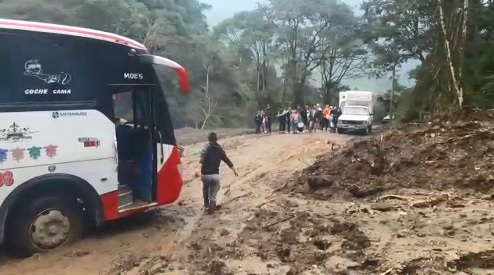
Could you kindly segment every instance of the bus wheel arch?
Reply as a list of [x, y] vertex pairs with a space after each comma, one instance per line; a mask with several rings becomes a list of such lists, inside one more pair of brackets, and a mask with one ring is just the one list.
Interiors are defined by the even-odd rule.
[[[15, 214], [20, 212], [26, 215], [37, 209], [45, 209], [42, 207], [54, 207], [58, 206], [70, 215], [71, 221], [76, 223], [77, 228], [72, 228], [70, 232], [76, 232], [73, 230], [81, 230], [80, 234], [84, 233], [81, 228], [85, 225], [98, 225], [103, 223], [103, 209], [101, 201], [95, 189], [86, 181], [76, 176], [65, 174], [50, 174], [34, 178], [18, 186], [6, 199], [0, 209], [0, 237], [2, 241], [5, 240], [8, 247], [9, 233], [9, 229], [14, 229], [11, 227], [17, 227], [22, 223], [26, 224], [27, 221], [18, 218]], [[29, 252], [24, 251], [18, 253], [13, 251], [15, 255], [23, 257], [28, 256]]]

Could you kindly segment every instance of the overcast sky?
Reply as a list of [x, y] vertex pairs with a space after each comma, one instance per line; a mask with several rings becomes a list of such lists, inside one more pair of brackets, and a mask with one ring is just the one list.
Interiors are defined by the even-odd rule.
[[[214, 25], [229, 17], [231, 17], [234, 13], [245, 10], [251, 10], [255, 8], [258, 0], [204, 0], [200, 0], [201, 2], [206, 3], [213, 6], [212, 10], [207, 13], [208, 21], [210, 25]], [[344, 2], [353, 8], [358, 9], [364, 0], [344, 0], [341, 2]]]
[[[220, 22], [232, 16], [237, 12], [245, 10], [251, 10], [255, 8], [258, 0], [199, 0], [202, 2], [211, 5], [212, 9], [206, 12], [208, 24], [213, 27]], [[384, 92], [390, 89], [391, 80], [386, 78], [380, 79], [358, 79], [344, 82], [352, 88], [357, 87], [361, 90], [368, 90], [376, 92]], [[401, 82], [406, 85], [410, 85], [406, 72], [417, 65], [413, 62], [408, 64], [405, 64], [402, 70], [400, 81]], [[354, 8], [356, 13], [362, 13], [359, 9], [363, 1], [364, 0], [341, 0], [345, 3]]]

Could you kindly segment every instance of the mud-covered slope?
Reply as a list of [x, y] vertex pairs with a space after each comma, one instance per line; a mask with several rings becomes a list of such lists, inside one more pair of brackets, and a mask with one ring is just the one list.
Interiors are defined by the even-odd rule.
[[445, 190], [449, 188], [466, 189], [475, 193], [485, 194], [494, 188], [494, 128], [490, 121], [452, 121], [441, 118], [425, 124], [405, 125], [389, 130], [385, 133], [372, 138], [358, 141], [338, 152], [322, 156], [312, 165], [300, 173], [297, 183], [291, 191], [300, 192], [306, 192], [309, 188], [317, 199], [326, 199], [335, 196], [346, 198], [351, 197], [359, 198], [370, 197], [399, 188], [422, 188], [438, 190]]

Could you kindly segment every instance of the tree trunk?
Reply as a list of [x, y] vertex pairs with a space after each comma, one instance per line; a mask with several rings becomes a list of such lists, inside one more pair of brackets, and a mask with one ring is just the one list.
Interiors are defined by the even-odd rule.
[[[464, 51], [466, 41], [468, 25], [469, 5], [469, 1], [471, 0], [464, 0], [463, 11], [462, 29], [461, 38], [459, 43], [458, 56], [459, 54], [458, 71], [458, 79], [460, 86], [463, 81], [463, 69], [464, 63], [465, 49]], [[464, 102], [464, 90], [462, 89], [461, 99], [459, 96], [459, 100], [460, 108], [461, 108]]]
[[[446, 53], [446, 59], [448, 63], [452, 85], [457, 96], [459, 108], [462, 109], [463, 105], [463, 89], [461, 84], [459, 80], [457, 79], [453, 62], [452, 57], [450, 45], [448, 37], [448, 33], [446, 27], [442, 5], [442, 1], [438, 0], [439, 15], [439, 19], [442, 32], [444, 39], [444, 45]], [[463, 1], [469, 1], [465, 0]]]
[[209, 95], [209, 76], [210, 68], [208, 64], [206, 71], [206, 81], [205, 94], [207, 109], [205, 115], [205, 116], [201, 129], [205, 129], [205, 128], [210, 117], [212, 112], [212, 108], [211, 103], [212, 105], [211, 99]]

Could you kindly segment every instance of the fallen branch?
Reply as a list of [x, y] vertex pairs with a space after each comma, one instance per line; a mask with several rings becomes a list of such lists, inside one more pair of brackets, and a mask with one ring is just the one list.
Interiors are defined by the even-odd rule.
[[225, 192], [224, 193], [225, 196], [230, 196], [231, 192], [231, 185], [228, 185]]
[[396, 195], [386, 195], [379, 197], [376, 201], [384, 200], [389, 199], [396, 199], [410, 201], [408, 200], [413, 200], [413, 198], [409, 197], [402, 196]]
[[235, 201], [241, 198], [249, 196], [254, 192], [249, 192], [247, 193], [246, 193], [242, 195], [240, 195], [231, 199], [228, 201], [222, 204], [223, 206]]
[[435, 198], [418, 201], [416, 201], [410, 204], [411, 207], [418, 208], [425, 208], [435, 206], [443, 202], [448, 200], [447, 198], [443, 197], [437, 197]]
[[393, 270], [393, 268], [392, 268], [388, 269], [388, 270], [384, 272], [379, 274], [380, 275], [386, 275], [392, 272]]
[[274, 198], [272, 199], [271, 199], [262, 203], [259, 204], [254, 207], [259, 208], [260, 208], [265, 205], [274, 201], [275, 201], [275, 198]]
[[288, 183], [287, 181], [284, 185], [273, 190], [270, 195], [269, 195], [265, 198], [269, 198], [271, 197], [277, 192], [288, 187]]
[[293, 214], [289, 216], [279, 220], [271, 222], [261, 228], [266, 229], [270, 227], [278, 224], [289, 220], [294, 218], [295, 217], [297, 216]]

